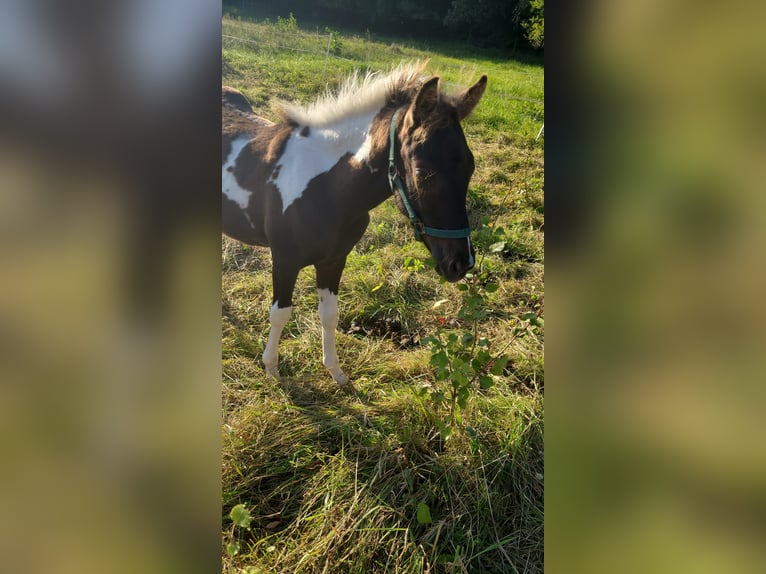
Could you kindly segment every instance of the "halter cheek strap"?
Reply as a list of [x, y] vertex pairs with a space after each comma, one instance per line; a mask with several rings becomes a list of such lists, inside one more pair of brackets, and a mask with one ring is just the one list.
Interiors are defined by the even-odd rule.
[[388, 177], [392, 192], [399, 196], [404, 206], [410, 220], [413, 226], [416, 239], [420, 239], [422, 235], [427, 235], [439, 238], [469, 238], [471, 231], [469, 227], [458, 229], [442, 229], [429, 227], [425, 225], [415, 212], [407, 196], [405, 185], [397, 169], [395, 159], [396, 129], [396, 121], [401, 110], [397, 110], [393, 115], [390, 126], [389, 161]]

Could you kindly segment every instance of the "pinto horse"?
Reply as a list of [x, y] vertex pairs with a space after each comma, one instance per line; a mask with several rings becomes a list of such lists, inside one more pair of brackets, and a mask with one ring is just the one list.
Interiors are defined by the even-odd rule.
[[452, 283], [462, 278], [475, 263], [466, 208], [467, 186], [474, 170], [474, 160], [460, 124], [479, 102], [486, 88], [486, 74], [471, 87], [453, 97], [440, 92], [439, 77], [425, 78], [423, 64], [402, 65], [386, 75], [351, 76], [336, 95], [328, 95], [306, 107], [283, 103], [279, 107], [280, 120], [277, 124], [256, 116], [244, 95], [227, 86], [222, 89], [222, 225], [224, 234], [249, 245], [269, 246], [272, 254], [273, 298], [269, 316], [271, 329], [262, 357], [266, 372], [278, 379], [278, 346], [281, 333], [292, 312], [292, 295], [299, 270], [312, 264], [315, 268], [319, 302], [318, 310], [322, 328], [323, 363], [338, 384], [349, 383], [338, 362], [335, 339], [338, 317], [338, 288], [348, 254], [363, 235], [369, 223], [369, 211], [393, 195], [400, 211], [410, 219], [416, 236], [426, 245], [436, 262], [436, 271]]

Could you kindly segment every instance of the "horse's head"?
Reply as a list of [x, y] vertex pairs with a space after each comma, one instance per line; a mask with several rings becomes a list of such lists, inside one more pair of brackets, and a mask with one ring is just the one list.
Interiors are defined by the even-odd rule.
[[[467, 144], [460, 122], [471, 113], [485, 91], [487, 79], [485, 74], [476, 84], [454, 97], [440, 94], [438, 77], [431, 78], [422, 85], [403, 117], [399, 134], [399, 154], [396, 170], [406, 186], [404, 201], [400, 192], [394, 194], [400, 210], [412, 219], [418, 233], [430, 251], [436, 263], [437, 272], [451, 282], [459, 281], [473, 267], [475, 253], [470, 241], [466, 204], [467, 188], [474, 169], [474, 158]], [[404, 204], [408, 199], [411, 210]]]

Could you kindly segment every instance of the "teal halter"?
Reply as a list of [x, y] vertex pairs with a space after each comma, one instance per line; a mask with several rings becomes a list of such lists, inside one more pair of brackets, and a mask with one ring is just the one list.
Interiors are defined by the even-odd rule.
[[389, 163], [388, 177], [392, 192], [398, 194], [406, 210], [413, 227], [416, 239], [420, 239], [422, 235], [427, 235], [440, 238], [465, 238], [470, 237], [471, 228], [453, 229], [439, 229], [426, 226], [417, 216], [407, 196], [404, 183], [398, 172], [395, 161], [396, 125], [396, 121], [401, 110], [397, 110], [394, 114], [391, 121], [390, 128]]

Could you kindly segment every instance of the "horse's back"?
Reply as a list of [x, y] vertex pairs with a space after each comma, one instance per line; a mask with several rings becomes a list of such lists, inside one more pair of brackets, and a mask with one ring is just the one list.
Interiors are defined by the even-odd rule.
[[222, 131], [224, 136], [228, 135], [235, 137], [241, 134], [249, 134], [254, 137], [261, 128], [272, 126], [274, 124], [266, 119], [255, 114], [254, 110], [244, 94], [233, 88], [226, 86], [222, 86]]
[[231, 151], [232, 142], [244, 136], [253, 139], [266, 128], [273, 126], [272, 122], [255, 114], [251, 105], [245, 96], [237, 90], [227, 86], [222, 86], [222, 163], [225, 163]]
[[274, 123], [255, 114], [252, 107], [244, 94], [225, 85], [222, 89], [222, 121], [223, 211], [222, 215], [223, 233], [246, 244], [265, 246], [269, 244], [266, 232], [265, 217], [270, 208], [272, 194], [266, 193], [264, 185], [273, 169], [273, 164], [279, 155], [289, 133], [291, 127]]
[[222, 106], [229, 106], [244, 112], [253, 113], [253, 110], [251, 105], [245, 96], [239, 91], [228, 86], [222, 86]]

